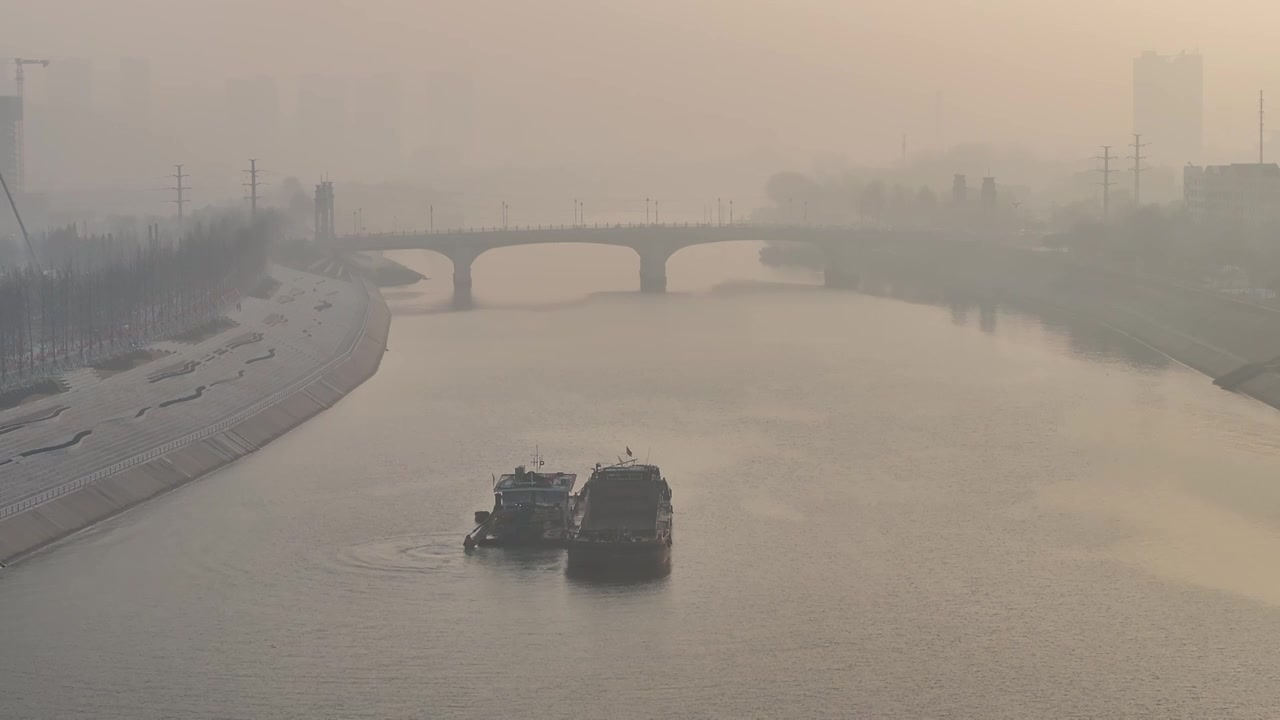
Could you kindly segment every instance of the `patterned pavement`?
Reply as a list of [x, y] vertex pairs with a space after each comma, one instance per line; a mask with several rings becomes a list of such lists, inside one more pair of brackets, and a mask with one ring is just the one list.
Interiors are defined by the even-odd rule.
[[107, 468], [172, 445], [246, 411], [271, 396], [313, 376], [349, 348], [359, 336], [369, 297], [362, 284], [273, 266], [272, 274], [282, 283], [270, 300], [247, 298], [225, 315], [238, 325], [194, 344], [163, 340], [147, 347], [172, 353], [103, 380], [96, 371], [79, 369], [60, 378], [69, 391], [0, 412], [0, 519], [25, 509], [68, 484], [85, 480]]

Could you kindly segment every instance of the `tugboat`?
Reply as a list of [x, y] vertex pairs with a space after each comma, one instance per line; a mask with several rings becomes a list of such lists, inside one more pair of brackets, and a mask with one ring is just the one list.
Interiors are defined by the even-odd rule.
[[633, 458], [607, 466], [597, 465], [577, 497], [573, 526], [568, 538], [568, 569], [572, 572], [659, 572], [669, 567], [672, 538], [672, 495], [670, 487], [657, 466], [639, 463]]
[[[464, 547], [468, 549], [477, 546], [563, 546], [567, 537], [573, 510], [574, 497], [571, 493], [576, 481], [576, 474], [558, 472], [552, 473], [527, 470], [523, 465], [515, 468], [513, 473], [503, 475], [494, 481], [494, 508], [490, 511], [475, 511], [477, 527], [464, 538]], [[539, 467], [544, 463], [538, 458], [534, 461]]]

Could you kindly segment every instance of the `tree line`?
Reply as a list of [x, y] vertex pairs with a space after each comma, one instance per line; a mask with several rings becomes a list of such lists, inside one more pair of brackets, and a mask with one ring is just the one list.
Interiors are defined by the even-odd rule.
[[166, 242], [149, 230], [146, 240], [101, 236], [81, 237], [71, 227], [48, 234], [41, 244], [47, 258], [42, 267], [0, 268], [0, 388], [29, 381], [56, 372], [97, 362], [208, 321], [262, 276], [267, 256], [267, 229], [225, 220], [196, 227], [177, 242]]

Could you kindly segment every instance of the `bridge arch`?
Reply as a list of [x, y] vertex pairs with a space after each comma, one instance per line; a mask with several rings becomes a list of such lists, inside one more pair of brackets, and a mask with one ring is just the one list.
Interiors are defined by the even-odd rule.
[[[644, 256], [635, 248], [624, 244], [574, 241], [519, 243], [486, 247], [472, 250], [443, 253], [450, 256], [454, 269], [453, 302], [455, 309], [467, 309], [474, 305], [473, 289], [477, 272], [485, 288], [494, 282], [511, 284], [514, 272], [522, 285], [546, 287], [545, 298], [560, 300], [576, 299], [575, 290], [593, 291], [626, 289], [637, 265], [644, 265]], [[588, 264], [591, 268], [589, 278], [582, 268]], [[512, 271], [513, 265], [521, 269]]]
[[688, 244], [675, 249], [668, 258], [666, 271], [671, 284], [683, 290], [693, 287], [705, 287], [708, 278], [713, 285], [730, 280], [747, 278], [762, 279], [768, 268], [760, 262], [759, 250], [765, 241], [753, 238], [747, 233], [740, 239], [726, 238], [713, 241]]

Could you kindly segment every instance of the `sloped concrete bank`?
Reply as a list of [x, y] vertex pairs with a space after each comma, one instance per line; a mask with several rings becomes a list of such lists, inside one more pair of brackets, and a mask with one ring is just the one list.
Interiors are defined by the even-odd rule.
[[376, 373], [385, 350], [390, 326], [390, 311], [376, 288], [365, 286], [370, 296], [361, 331], [351, 347], [323, 372], [286, 396], [214, 433], [167, 450], [119, 472], [94, 481], [33, 508], [0, 521], [0, 563], [19, 559], [50, 543], [225, 466], [257, 450], [331, 406]]
[[1248, 395], [1280, 410], [1280, 310], [1166, 280], [1122, 272], [1109, 272], [1075, 263], [1060, 253], [966, 246], [940, 247], [860, 256], [849, 270], [865, 278], [885, 275], [900, 278], [914, 277], [939, 288], [992, 303], [1067, 314], [1118, 332], [1202, 373], [1230, 390]]

